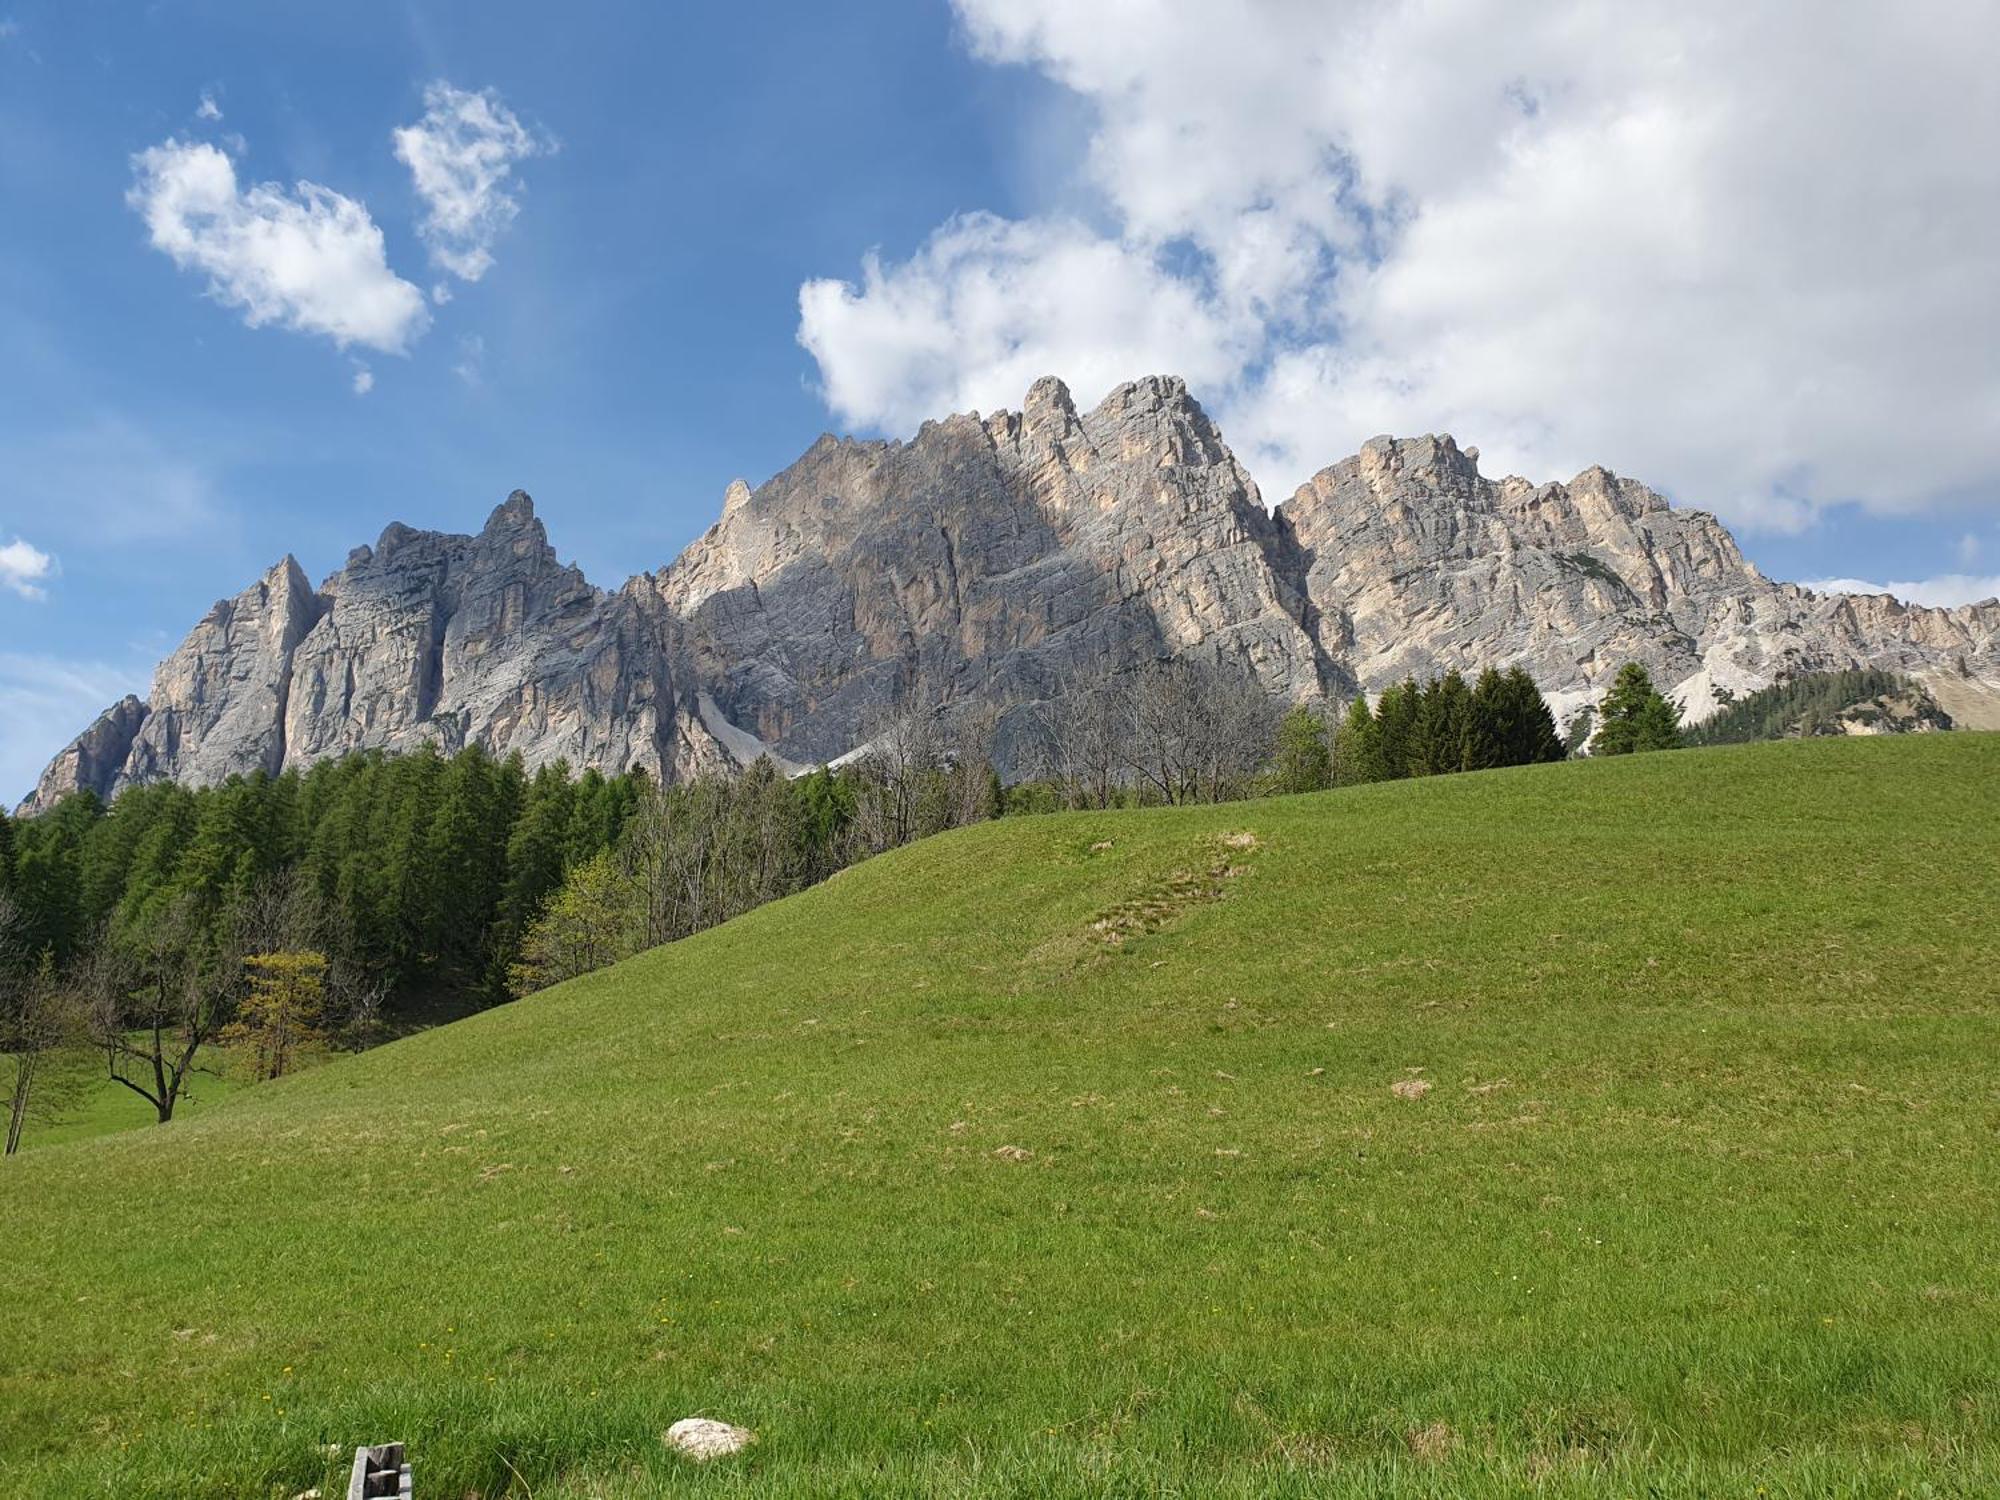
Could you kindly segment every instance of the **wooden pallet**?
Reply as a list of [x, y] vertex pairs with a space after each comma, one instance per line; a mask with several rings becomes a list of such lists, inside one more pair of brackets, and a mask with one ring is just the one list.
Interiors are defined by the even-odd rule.
[[405, 1459], [405, 1449], [402, 1443], [357, 1447], [346, 1500], [374, 1500], [378, 1497], [387, 1497], [391, 1500], [412, 1500], [412, 1471]]

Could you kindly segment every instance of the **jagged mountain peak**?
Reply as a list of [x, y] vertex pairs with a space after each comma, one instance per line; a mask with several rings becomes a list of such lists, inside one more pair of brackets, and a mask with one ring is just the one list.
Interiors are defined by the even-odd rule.
[[104, 794], [159, 776], [201, 782], [252, 769], [278, 770], [357, 748], [478, 744], [528, 760], [677, 775], [765, 751], [807, 765], [850, 751], [893, 706], [919, 698], [998, 713], [1002, 763], [1020, 769], [1027, 707], [1086, 679], [1173, 654], [1239, 665], [1287, 697], [1377, 689], [1410, 673], [1522, 664], [1561, 712], [1594, 699], [1624, 661], [1639, 660], [1698, 716], [1724, 687], [1741, 693], [1806, 670], [1872, 664], [1924, 678], [1959, 722], [1979, 724], [2000, 700], [2000, 604], [1926, 611], [1883, 597], [1823, 596], [1763, 579], [1711, 514], [1674, 508], [1648, 487], [1595, 466], [1564, 482], [1487, 478], [1450, 433], [1372, 438], [1267, 513], [1252, 480], [1182, 379], [1154, 375], [1118, 385], [1086, 412], [1057, 377], [1035, 381], [1017, 411], [947, 416], [900, 442], [821, 437], [793, 465], [755, 488], [732, 480], [716, 523], [668, 566], [604, 593], [558, 561], [526, 491], [513, 491], [474, 537], [391, 525], [315, 592], [289, 557], [241, 595], [218, 603], [156, 674], [150, 698], [116, 704], [49, 766], [30, 806], [83, 786]]
[[532, 528], [539, 532], [541, 528], [531, 496], [525, 490], [515, 489], [490, 514], [482, 530], [483, 536], [524, 531]]

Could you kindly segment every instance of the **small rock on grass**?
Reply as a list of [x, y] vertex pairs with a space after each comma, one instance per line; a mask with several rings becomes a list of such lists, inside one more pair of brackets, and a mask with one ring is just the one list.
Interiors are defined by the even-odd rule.
[[741, 1451], [756, 1441], [756, 1434], [750, 1430], [714, 1419], [692, 1417], [677, 1421], [665, 1432], [663, 1442], [693, 1460], [702, 1461], [727, 1456]]

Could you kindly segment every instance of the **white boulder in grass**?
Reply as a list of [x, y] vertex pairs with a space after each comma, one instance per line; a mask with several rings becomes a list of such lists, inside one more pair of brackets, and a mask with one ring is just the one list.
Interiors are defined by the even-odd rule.
[[664, 1434], [665, 1444], [690, 1458], [699, 1461], [727, 1456], [739, 1452], [756, 1441], [756, 1434], [750, 1430], [721, 1421], [707, 1418], [691, 1417], [676, 1421]]

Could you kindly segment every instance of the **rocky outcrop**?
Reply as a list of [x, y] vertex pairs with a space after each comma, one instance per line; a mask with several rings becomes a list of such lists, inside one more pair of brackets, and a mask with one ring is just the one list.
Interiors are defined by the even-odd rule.
[[1923, 680], [1961, 723], [2000, 706], [2000, 603], [1927, 611], [1884, 597], [1823, 596], [1763, 578], [1716, 520], [1598, 468], [1562, 484], [1486, 478], [1449, 436], [1373, 440], [1272, 510], [1181, 381], [1157, 377], [1124, 385], [1084, 413], [1058, 380], [1038, 381], [1019, 412], [947, 417], [902, 443], [820, 439], [793, 466], [757, 488], [733, 481], [717, 522], [669, 565], [607, 594], [559, 562], [526, 494], [512, 494], [476, 537], [390, 527], [315, 591], [289, 557], [243, 594], [218, 604], [158, 671], [148, 700], [125, 699], [54, 760], [28, 804], [165, 777], [196, 783], [301, 765], [356, 749], [469, 746], [612, 771], [640, 766], [666, 779], [767, 753], [807, 766], [851, 751], [895, 705], [916, 700], [995, 711], [1004, 755], [1023, 708], [1084, 680], [1166, 655], [1197, 656], [1242, 668], [1287, 698], [1377, 690], [1408, 674], [1522, 664], [1562, 712], [1598, 697], [1622, 662], [1639, 659], [1698, 718], [1721, 687], [1741, 694], [1804, 671], [1880, 665]]

